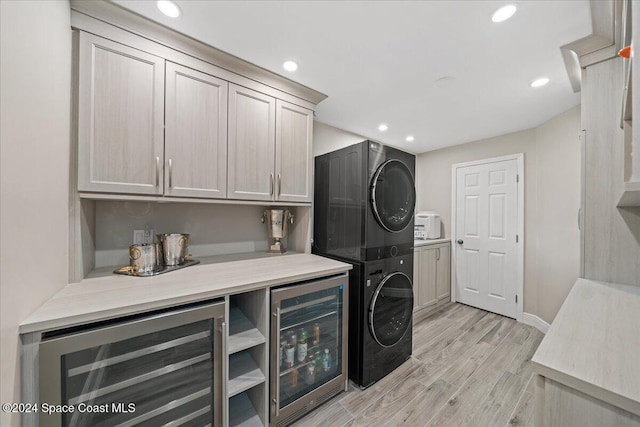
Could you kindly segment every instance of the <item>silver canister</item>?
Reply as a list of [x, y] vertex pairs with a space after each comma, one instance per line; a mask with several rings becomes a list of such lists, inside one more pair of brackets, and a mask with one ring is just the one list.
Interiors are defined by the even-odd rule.
[[162, 248], [162, 252], [164, 259], [164, 265], [171, 266], [183, 264], [187, 256], [188, 245], [189, 241], [189, 234], [158, 234], [157, 236]]
[[160, 265], [160, 256], [159, 245], [156, 243], [147, 243], [143, 244], [134, 244], [129, 247], [129, 253], [130, 265], [135, 273], [150, 273], [158, 270]]
[[262, 222], [266, 224], [269, 237], [271, 241], [270, 243], [269, 252], [283, 253], [287, 251], [282, 241], [287, 235], [289, 224], [293, 224], [294, 220], [294, 216], [289, 210], [283, 209], [268, 209], [263, 212]]

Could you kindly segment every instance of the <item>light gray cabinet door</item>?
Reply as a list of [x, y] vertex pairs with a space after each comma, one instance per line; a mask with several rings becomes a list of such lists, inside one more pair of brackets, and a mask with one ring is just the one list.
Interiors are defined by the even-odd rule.
[[164, 182], [164, 195], [212, 198], [225, 198], [227, 187], [227, 112], [228, 83], [216, 77], [167, 61], [166, 70], [166, 112]]
[[273, 201], [275, 186], [275, 98], [263, 94], [231, 83], [229, 87], [228, 133], [228, 199], [257, 200]]
[[436, 274], [436, 293], [438, 301], [450, 297], [451, 282], [450, 279], [450, 247], [448, 244], [438, 248]]
[[311, 202], [312, 196], [311, 182], [312, 178], [312, 151], [313, 111], [298, 106], [281, 100], [276, 100], [276, 200], [294, 202]]
[[79, 99], [78, 122], [78, 191], [144, 194], [163, 194], [160, 178], [163, 157], [164, 119], [164, 59], [84, 32], [80, 32], [79, 43], [78, 95]]
[[418, 305], [421, 307], [428, 307], [437, 303], [436, 290], [437, 258], [436, 260], [437, 249], [431, 248], [421, 248], [420, 263], [420, 285]]

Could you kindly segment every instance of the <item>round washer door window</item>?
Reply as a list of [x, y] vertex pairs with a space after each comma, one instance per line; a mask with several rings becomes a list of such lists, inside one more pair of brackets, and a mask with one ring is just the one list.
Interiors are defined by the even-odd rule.
[[391, 347], [400, 341], [403, 337], [411, 324], [413, 307], [413, 293], [411, 281], [408, 276], [400, 272], [395, 272], [385, 277], [378, 286], [372, 300], [369, 312], [369, 327], [374, 338], [382, 347]]
[[403, 162], [393, 159], [387, 161], [379, 166], [373, 178], [371, 186], [371, 197], [370, 197], [375, 218], [382, 227], [391, 232], [399, 232], [403, 230], [410, 224], [413, 217], [416, 199], [414, 181], [411, 172]]

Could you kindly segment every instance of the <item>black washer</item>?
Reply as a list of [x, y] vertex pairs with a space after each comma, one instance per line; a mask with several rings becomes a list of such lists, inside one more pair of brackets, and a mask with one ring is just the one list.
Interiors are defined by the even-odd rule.
[[383, 347], [388, 348], [397, 344], [405, 335], [412, 323], [413, 301], [413, 292], [410, 278], [405, 274], [401, 272], [395, 272], [388, 275], [380, 282], [372, 299], [369, 311], [369, 327], [375, 341]]
[[413, 177], [410, 170], [401, 160], [391, 159], [379, 166], [372, 180], [371, 187], [371, 203], [374, 215], [378, 223], [387, 231], [397, 233], [404, 230], [412, 223], [416, 197]]

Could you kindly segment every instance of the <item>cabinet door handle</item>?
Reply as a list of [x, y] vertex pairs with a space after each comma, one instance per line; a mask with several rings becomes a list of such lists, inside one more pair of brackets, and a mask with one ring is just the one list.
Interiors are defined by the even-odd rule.
[[440, 260], [440, 248], [437, 248], [436, 256], [436, 260]]
[[273, 195], [274, 193], [274, 175], [272, 172], [270, 175], [270, 193], [268, 194]]
[[160, 169], [159, 165], [160, 161], [160, 157], [158, 156], [156, 156], [155, 173], [156, 171], [156, 187], [159, 187], [160, 183], [159, 170]]
[[169, 169], [168, 186], [170, 189], [172, 186], [172, 159], [169, 159], [168, 162]]
[[581, 231], [581, 208], [579, 208], [578, 211], [578, 221], [577, 219], [578, 230]]
[[[281, 325], [281, 308], [278, 306], [276, 309], [276, 336], [278, 356], [278, 362], [280, 362], [279, 358], [281, 357], [281, 351], [280, 346], [281, 344], [279, 340]], [[276, 417], [279, 416], [279, 412], [280, 408], [279, 409], [280, 397], [280, 377], [279, 372], [276, 376], [276, 383], [274, 404], [275, 404]]]
[[222, 397], [223, 401], [222, 410], [222, 414], [223, 426], [228, 426], [228, 404], [226, 403], [228, 399], [228, 353], [227, 342], [228, 338], [227, 327], [227, 323], [223, 321], [221, 325], [222, 335], [222, 352], [222, 369], [223, 373], [222, 384]]
[[279, 174], [277, 174], [277, 196], [279, 197], [281, 193], [281, 175]]

